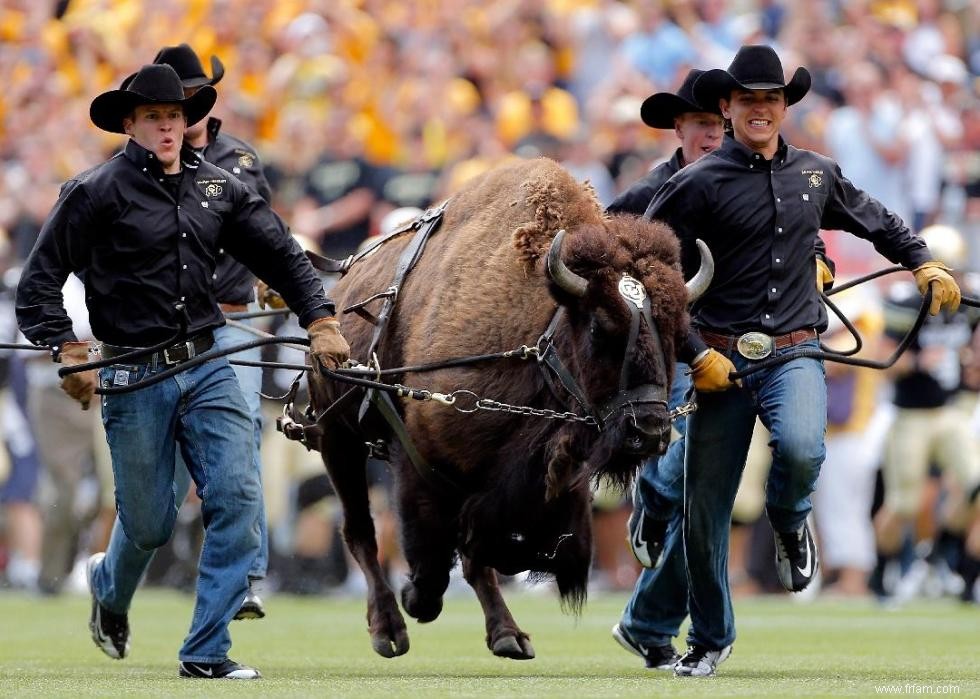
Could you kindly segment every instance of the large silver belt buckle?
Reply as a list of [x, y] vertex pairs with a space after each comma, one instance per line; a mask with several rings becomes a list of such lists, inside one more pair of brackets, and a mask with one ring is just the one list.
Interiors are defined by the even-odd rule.
[[739, 337], [736, 347], [739, 353], [744, 357], [751, 360], [759, 360], [767, 357], [773, 352], [773, 340], [769, 335], [759, 332], [748, 332]]

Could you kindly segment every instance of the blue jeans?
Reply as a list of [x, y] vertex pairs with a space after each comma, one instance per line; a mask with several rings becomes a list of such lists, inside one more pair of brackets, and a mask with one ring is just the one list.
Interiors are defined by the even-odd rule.
[[[257, 367], [248, 367], [232, 365], [252, 420], [254, 438], [253, 463], [261, 485], [261, 462], [259, 457], [262, 425], [261, 400], [259, 393], [261, 389], [261, 369]], [[249, 579], [260, 579], [265, 577], [268, 563], [268, 539], [264, 503], [260, 503], [259, 517], [260, 537], [261, 541], [259, 550], [249, 574]], [[121, 557], [128, 569], [138, 570], [140, 580], [154, 556], [155, 550], [142, 550], [124, 539], [121, 543]], [[184, 502], [190, 486], [191, 478], [188, 468], [180, 451], [177, 450], [174, 474], [174, 494], [178, 510]], [[214, 332], [216, 345], [223, 349], [255, 339], [255, 335], [239, 328], [224, 326]], [[229, 357], [257, 361], [261, 359], [261, 348], [256, 347]], [[119, 525], [118, 515], [113, 529]]]
[[[687, 642], [718, 650], [734, 642], [735, 633], [727, 564], [732, 509], [757, 415], [769, 431], [774, 465], [767, 480], [767, 514], [775, 531], [792, 531], [801, 526], [811, 509], [810, 499], [825, 455], [824, 438], [827, 416], [824, 368], [821, 359], [801, 358], [752, 374], [743, 380], [743, 387], [698, 395], [698, 410], [689, 418], [685, 462], [684, 548], [687, 562], [691, 624]], [[750, 368], [754, 363], [735, 352], [728, 354], [738, 371]], [[814, 340], [774, 352], [776, 356], [791, 353], [803, 348], [817, 349], [818, 343]]]
[[[681, 533], [682, 514], [684, 457], [687, 416], [682, 416], [675, 421], [674, 426], [679, 433], [679, 438], [672, 442], [663, 456], [650, 459], [644, 465], [637, 480], [638, 500], [635, 506], [643, 507], [647, 515], [671, 520], [668, 526], [662, 563], [656, 569], [642, 569], [620, 623], [631, 637], [644, 645], [659, 646], [668, 644], [679, 632], [680, 626], [688, 612], [688, 588]], [[671, 411], [684, 403], [691, 386], [688, 365], [677, 362], [669, 403]]]
[[[247, 590], [247, 577], [259, 549], [259, 510], [261, 506], [261, 485], [252, 459], [253, 427], [239, 384], [226, 358], [209, 361], [159, 383], [128, 393], [102, 397], [102, 415], [111, 454], [118, 516], [104, 560], [93, 572], [93, 593], [103, 606], [117, 613], [127, 613], [145, 567], [131, 560], [132, 551], [150, 553], [170, 540], [179, 506], [174, 493], [175, 457], [178, 446], [201, 496], [205, 533], [199, 567], [196, 602], [191, 627], [179, 653], [179, 660], [216, 663], [226, 658], [231, 645], [228, 626]], [[100, 371], [100, 381], [103, 386], [131, 383], [166, 369], [146, 364], [108, 366]]]

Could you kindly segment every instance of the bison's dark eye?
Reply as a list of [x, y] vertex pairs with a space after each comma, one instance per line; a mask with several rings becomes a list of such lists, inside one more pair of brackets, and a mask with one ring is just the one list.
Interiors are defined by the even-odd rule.
[[604, 343], [611, 342], [622, 334], [620, 329], [610, 315], [605, 310], [600, 308], [595, 311], [590, 326], [590, 333], [597, 342]]

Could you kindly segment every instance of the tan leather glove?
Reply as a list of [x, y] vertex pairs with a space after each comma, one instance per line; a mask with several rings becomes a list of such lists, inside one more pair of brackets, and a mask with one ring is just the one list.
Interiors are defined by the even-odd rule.
[[[93, 369], [66, 375], [61, 382], [61, 389], [72, 398], [80, 402], [83, 410], [87, 410], [97, 385], [97, 371]], [[89, 352], [90, 342], [63, 342], [59, 356], [60, 362], [65, 366], [74, 366], [90, 362]]]
[[285, 300], [277, 292], [272, 289], [263, 280], [257, 280], [256, 293], [259, 307], [264, 310], [267, 307], [274, 309], [283, 309], [287, 307]]
[[735, 366], [728, 357], [713, 349], [709, 349], [693, 361], [691, 365], [691, 372], [695, 388], [701, 392], [718, 392], [730, 389], [737, 384], [729, 380], [729, 374], [736, 371]]
[[834, 279], [833, 274], [822, 258], [818, 257], [816, 259], [816, 285], [818, 292], [823, 292], [833, 283]]
[[350, 358], [350, 346], [340, 332], [340, 323], [333, 317], [316, 319], [307, 329], [310, 340], [310, 351], [312, 356], [314, 371], [319, 373], [320, 365], [327, 369], [334, 370]]
[[925, 294], [927, 289], [931, 286], [933, 295], [929, 311], [931, 315], [936, 316], [940, 309], [944, 307], [951, 312], [956, 311], [960, 304], [961, 298], [961, 292], [957, 283], [949, 273], [950, 268], [938, 261], [929, 261], [916, 268], [913, 272], [918, 289], [921, 294]]

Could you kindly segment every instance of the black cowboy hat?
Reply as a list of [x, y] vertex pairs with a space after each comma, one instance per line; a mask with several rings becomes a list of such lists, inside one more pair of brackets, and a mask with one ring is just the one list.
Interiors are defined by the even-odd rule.
[[212, 77], [208, 77], [205, 73], [201, 62], [195, 51], [185, 42], [177, 46], [168, 46], [161, 49], [153, 60], [153, 64], [167, 64], [173, 67], [179, 76], [184, 87], [190, 88], [217, 84], [222, 78], [224, 74], [224, 67], [222, 63], [217, 57], [212, 55], [210, 60], [211, 64]]
[[693, 68], [687, 75], [676, 94], [665, 92], [653, 94], [644, 101], [641, 107], [641, 117], [644, 123], [652, 128], [661, 129], [674, 129], [674, 119], [684, 113], [703, 112], [721, 114], [716, 100], [713, 107], [702, 107], [695, 98], [693, 88], [696, 81], [705, 71]]
[[214, 88], [206, 85], [190, 97], [185, 98], [180, 78], [170, 65], [145, 65], [133, 76], [124, 81], [124, 88], [103, 93], [95, 98], [90, 107], [90, 118], [97, 127], [113, 133], [124, 133], [123, 118], [129, 115], [137, 106], [156, 103], [174, 103], [182, 106], [188, 125], [198, 122], [211, 111], [218, 96]]
[[789, 83], [785, 83], [785, 77], [779, 57], [771, 47], [764, 45], [747, 45], [740, 48], [727, 70], [715, 69], [705, 72], [694, 84], [694, 96], [700, 104], [717, 104], [719, 98], [723, 97], [728, 98], [734, 89], [760, 90], [783, 89], [787, 105], [791, 105], [799, 101], [808, 91], [811, 85], [811, 77], [808, 71], [802, 67], [798, 68]]

